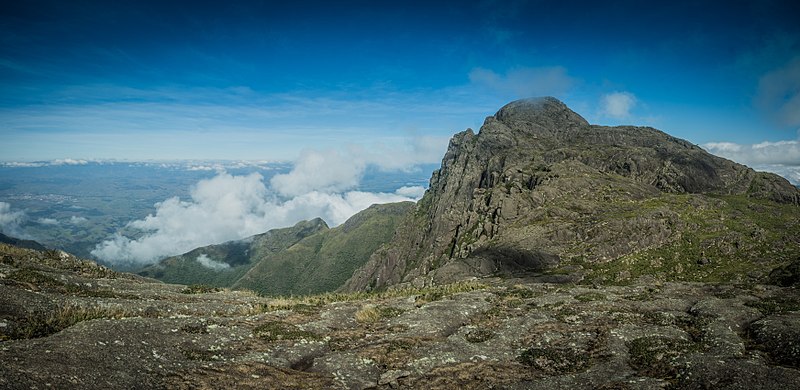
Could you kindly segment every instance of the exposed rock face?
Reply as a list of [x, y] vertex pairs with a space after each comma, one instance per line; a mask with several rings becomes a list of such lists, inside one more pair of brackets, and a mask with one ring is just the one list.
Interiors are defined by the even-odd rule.
[[[756, 172], [750, 168], [710, 154], [688, 142], [647, 127], [608, 127], [592, 125], [561, 102], [550, 97], [512, 102], [487, 119], [477, 135], [470, 129], [455, 135], [451, 140], [440, 169], [433, 173], [428, 191], [413, 212], [399, 228], [392, 242], [374, 254], [367, 265], [353, 276], [344, 287], [348, 290], [362, 290], [409, 282], [424, 284], [498, 272], [540, 271], [557, 267], [604, 263], [637, 253], [682, 244], [687, 232], [696, 232], [705, 222], [692, 222], [692, 216], [708, 210], [729, 209], [739, 212], [741, 198], [770, 200], [778, 204], [797, 206], [800, 202], [800, 190], [776, 175]], [[796, 230], [799, 207], [777, 206], [787, 217], [781, 222]], [[725, 251], [723, 243], [735, 238], [724, 236], [717, 243], [695, 248], [700, 256], [707, 252]], [[789, 238], [788, 245], [799, 246], [798, 239]], [[786, 262], [783, 252], [775, 261]], [[755, 246], [761, 247], [766, 241], [756, 240]]]
[[498, 279], [419, 289], [395, 290], [380, 294], [331, 295], [277, 300], [239, 291], [192, 289], [112, 271], [62, 253], [27, 250], [0, 245], [0, 389], [42, 388], [120, 389], [141, 388], [196, 389], [238, 388], [377, 389], [402, 388], [427, 389], [480, 388], [537, 389], [659, 388], [788, 389], [800, 387], [798, 364], [800, 294], [796, 288], [676, 283], [600, 287], [550, 284], [527, 278]]

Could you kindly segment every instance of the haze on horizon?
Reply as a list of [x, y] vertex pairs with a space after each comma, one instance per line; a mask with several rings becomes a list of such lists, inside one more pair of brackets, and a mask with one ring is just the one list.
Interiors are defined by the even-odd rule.
[[[46, 0], [2, 3], [0, 15], [0, 167], [24, 170], [51, 165], [82, 165], [91, 161], [198, 160], [294, 161], [291, 171], [277, 179], [230, 175], [222, 165], [197, 163], [196, 169], [215, 169], [219, 175], [196, 184], [191, 199], [168, 198], [157, 204], [151, 217], [129, 221], [146, 232], [137, 239], [113, 235], [96, 247], [110, 259], [142, 264], [191, 247], [237, 238], [319, 215], [335, 225], [375, 201], [416, 200], [425, 188], [396, 188], [386, 194], [357, 190], [367, 168], [403, 172], [440, 161], [451, 135], [467, 128], [479, 129], [484, 118], [514, 99], [553, 95], [594, 124], [651, 126], [699, 145], [711, 152], [761, 170], [773, 171], [800, 185], [800, 25], [796, 21], [800, 4], [791, 1], [642, 3], [637, 1], [595, 2], [494, 1], [322, 2], [240, 2], [218, 5], [187, 2], [61, 2]], [[0, 199], [0, 222], [13, 228], [25, 220], [25, 211]], [[195, 222], [214, 215], [216, 225]]]

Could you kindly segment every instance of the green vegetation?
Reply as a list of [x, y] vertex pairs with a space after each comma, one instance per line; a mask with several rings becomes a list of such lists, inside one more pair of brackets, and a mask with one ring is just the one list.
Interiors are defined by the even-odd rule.
[[[257, 235], [245, 240], [227, 242], [219, 245], [213, 245], [195, 249], [185, 254], [165, 259], [159, 263], [140, 270], [138, 274], [171, 283], [182, 284], [201, 284], [219, 287], [231, 287], [258, 263], [262, 259], [286, 250], [302, 239], [316, 233], [327, 230], [327, 226], [320, 219], [310, 221], [303, 221], [289, 228], [273, 229], [266, 233]], [[196, 260], [201, 256], [205, 256], [211, 260], [227, 266], [226, 268], [212, 270], [204, 266]]]
[[32, 314], [9, 329], [4, 328], [0, 328], [0, 341], [11, 339], [26, 339], [44, 337], [60, 331], [80, 322], [96, 319], [102, 319], [121, 318], [135, 315], [137, 313], [127, 312], [123, 309], [115, 308], [111, 309], [107, 308], [77, 306], [69, 305], [58, 309], [51, 313], [37, 314]]
[[299, 310], [303, 311], [310, 310], [335, 302], [380, 300], [401, 297], [435, 297], [441, 299], [458, 293], [486, 289], [487, 285], [474, 281], [464, 281], [450, 284], [420, 288], [409, 286], [380, 291], [339, 293], [326, 293], [313, 295], [290, 297], [278, 297], [271, 300], [262, 310], [266, 311], [287, 310]]
[[[642, 211], [655, 208], [669, 209], [679, 214], [675, 231], [679, 232], [671, 241], [659, 246], [627, 254], [608, 262], [580, 261], [580, 266], [588, 270], [584, 283], [629, 284], [641, 276], [651, 276], [658, 280], [695, 281], [714, 283], [738, 283], [749, 282], [751, 277], [763, 282], [772, 269], [800, 256], [800, 222], [797, 207], [748, 197], [743, 195], [731, 196], [678, 195], [667, 194], [647, 200], [640, 204]], [[625, 218], [634, 218], [629, 212], [640, 213], [629, 209], [623, 212]]]
[[765, 316], [793, 311], [800, 311], [800, 299], [792, 296], [778, 296], [774, 297], [766, 298], [756, 301], [747, 302], [746, 305], [757, 309], [762, 312]]
[[677, 373], [674, 362], [675, 358], [697, 349], [691, 342], [683, 340], [663, 337], [654, 336], [652, 337], [645, 337], [634, 340], [629, 343], [630, 365], [642, 375], [664, 379], [674, 379]]
[[293, 325], [278, 321], [269, 321], [262, 324], [253, 329], [253, 334], [258, 337], [266, 341], [299, 340], [318, 340], [320, 336], [312, 332], [302, 330]]
[[597, 292], [589, 292], [587, 293], [579, 294], [574, 297], [577, 300], [581, 302], [602, 301], [606, 299], [606, 297], [604, 294]]
[[587, 368], [590, 362], [590, 358], [587, 353], [568, 347], [560, 348], [553, 347], [549, 348], [532, 347], [522, 352], [518, 357], [517, 361], [523, 364], [540, 370], [548, 374], [560, 374], [576, 372], [581, 370]]
[[355, 215], [338, 227], [322, 231], [304, 238], [285, 250], [274, 253], [262, 258], [251, 270], [232, 286], [236, 288], [247, 288], [265, 295], [300, 294], [317, 294], [336, 290], [360, 267], [366, 263], [372, 253], [382, 245], [390, 240], [400, 220], [414, 206], [410, 202], [389, 204], [375, 205]]
[[25, 287], [34, 289], [86, 297], [111, 298], [134, 299], [139, 299], [139, 297], [131, 294], [120, 294], [110, 290], [90, 288], [84, 285], [63, 282], [50, 276], [43, 271], [30, 268], [21, 268], [13, 271], [6, 276], [7, 279], [21, 284]]

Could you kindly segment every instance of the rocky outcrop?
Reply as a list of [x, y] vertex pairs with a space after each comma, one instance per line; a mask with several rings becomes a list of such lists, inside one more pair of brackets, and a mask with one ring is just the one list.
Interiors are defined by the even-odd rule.
[[[383, 287], [408, 282], [420, 285], [500, 272], [537, 272], [562, 266], [586, 268], [585, 264], [605, 263], [641, 252], [682, 245], [690, 233], [716, 220], [695, 221], [692, 214], [716, 209], [742, 213], [740, 199], [770, 200], [787, 216], [781, 223], [792, 225], [791, 218], [799, 217], [800, 191], [785, 180], [712, 155], [697, 146], [649, 127], [609, 127], [592, 125], [555, 98], [520, 100], [509, 104], [487, 119], [477, 135], [469, 129], [452, 137], [440, 169], [432, 174], [429, 190], [399, 228], [392, 242], [374, 254], [366, 266], [353, 275], [344, 288], [351, 291]], [[734, 238], [721, 233], [719, 242], [702, 248], [689, 244], [700, 253], [724, 251], [723, 242]], [[783, 253], [775, 261], [787, 261]], [[790, 245], [798, 244], [797, 239], [790, 239]], [[761, 247], [764, 239], [753, 245]], [[743, 236], [749, 231], [736, 231]]]
[[41, 387], [95, 389], [159, 388], [182, 389], [240, 388], [377, 389], [401, 388], [426, 389], [480, 388], [538, 389], [657, 388], [787, 389], [800, 387], [798, 357], [800, 296], [797, 289], [772, 286], [740, 286], [691, 283], [638, 284], [615, 286], [562, 285], [542, 283], [534, 278], [498, 278], [426, 288], [397, 289], [377, 294], [333, 294], [285, 299], [263, 298], [247, 292], [180, 286], [112, 271], [62, 253], [32, 251], [0, 245], [0, 388], [9, 389]]

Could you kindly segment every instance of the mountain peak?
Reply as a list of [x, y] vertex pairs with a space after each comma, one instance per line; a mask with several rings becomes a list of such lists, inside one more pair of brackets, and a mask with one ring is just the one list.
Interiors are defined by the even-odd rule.
[[509, 124], [520, 122], [527, 122], [537, 124], [548, 127], [557, 126], [570, 126], [568, 125], [588, 126], [589, 124], [583, 117], [573, 111], [565, 104], [556, 98], [548, 96], [522, 99], [511, 102], [502, 107], [494, 116], [495, 119], [504, 123]]

